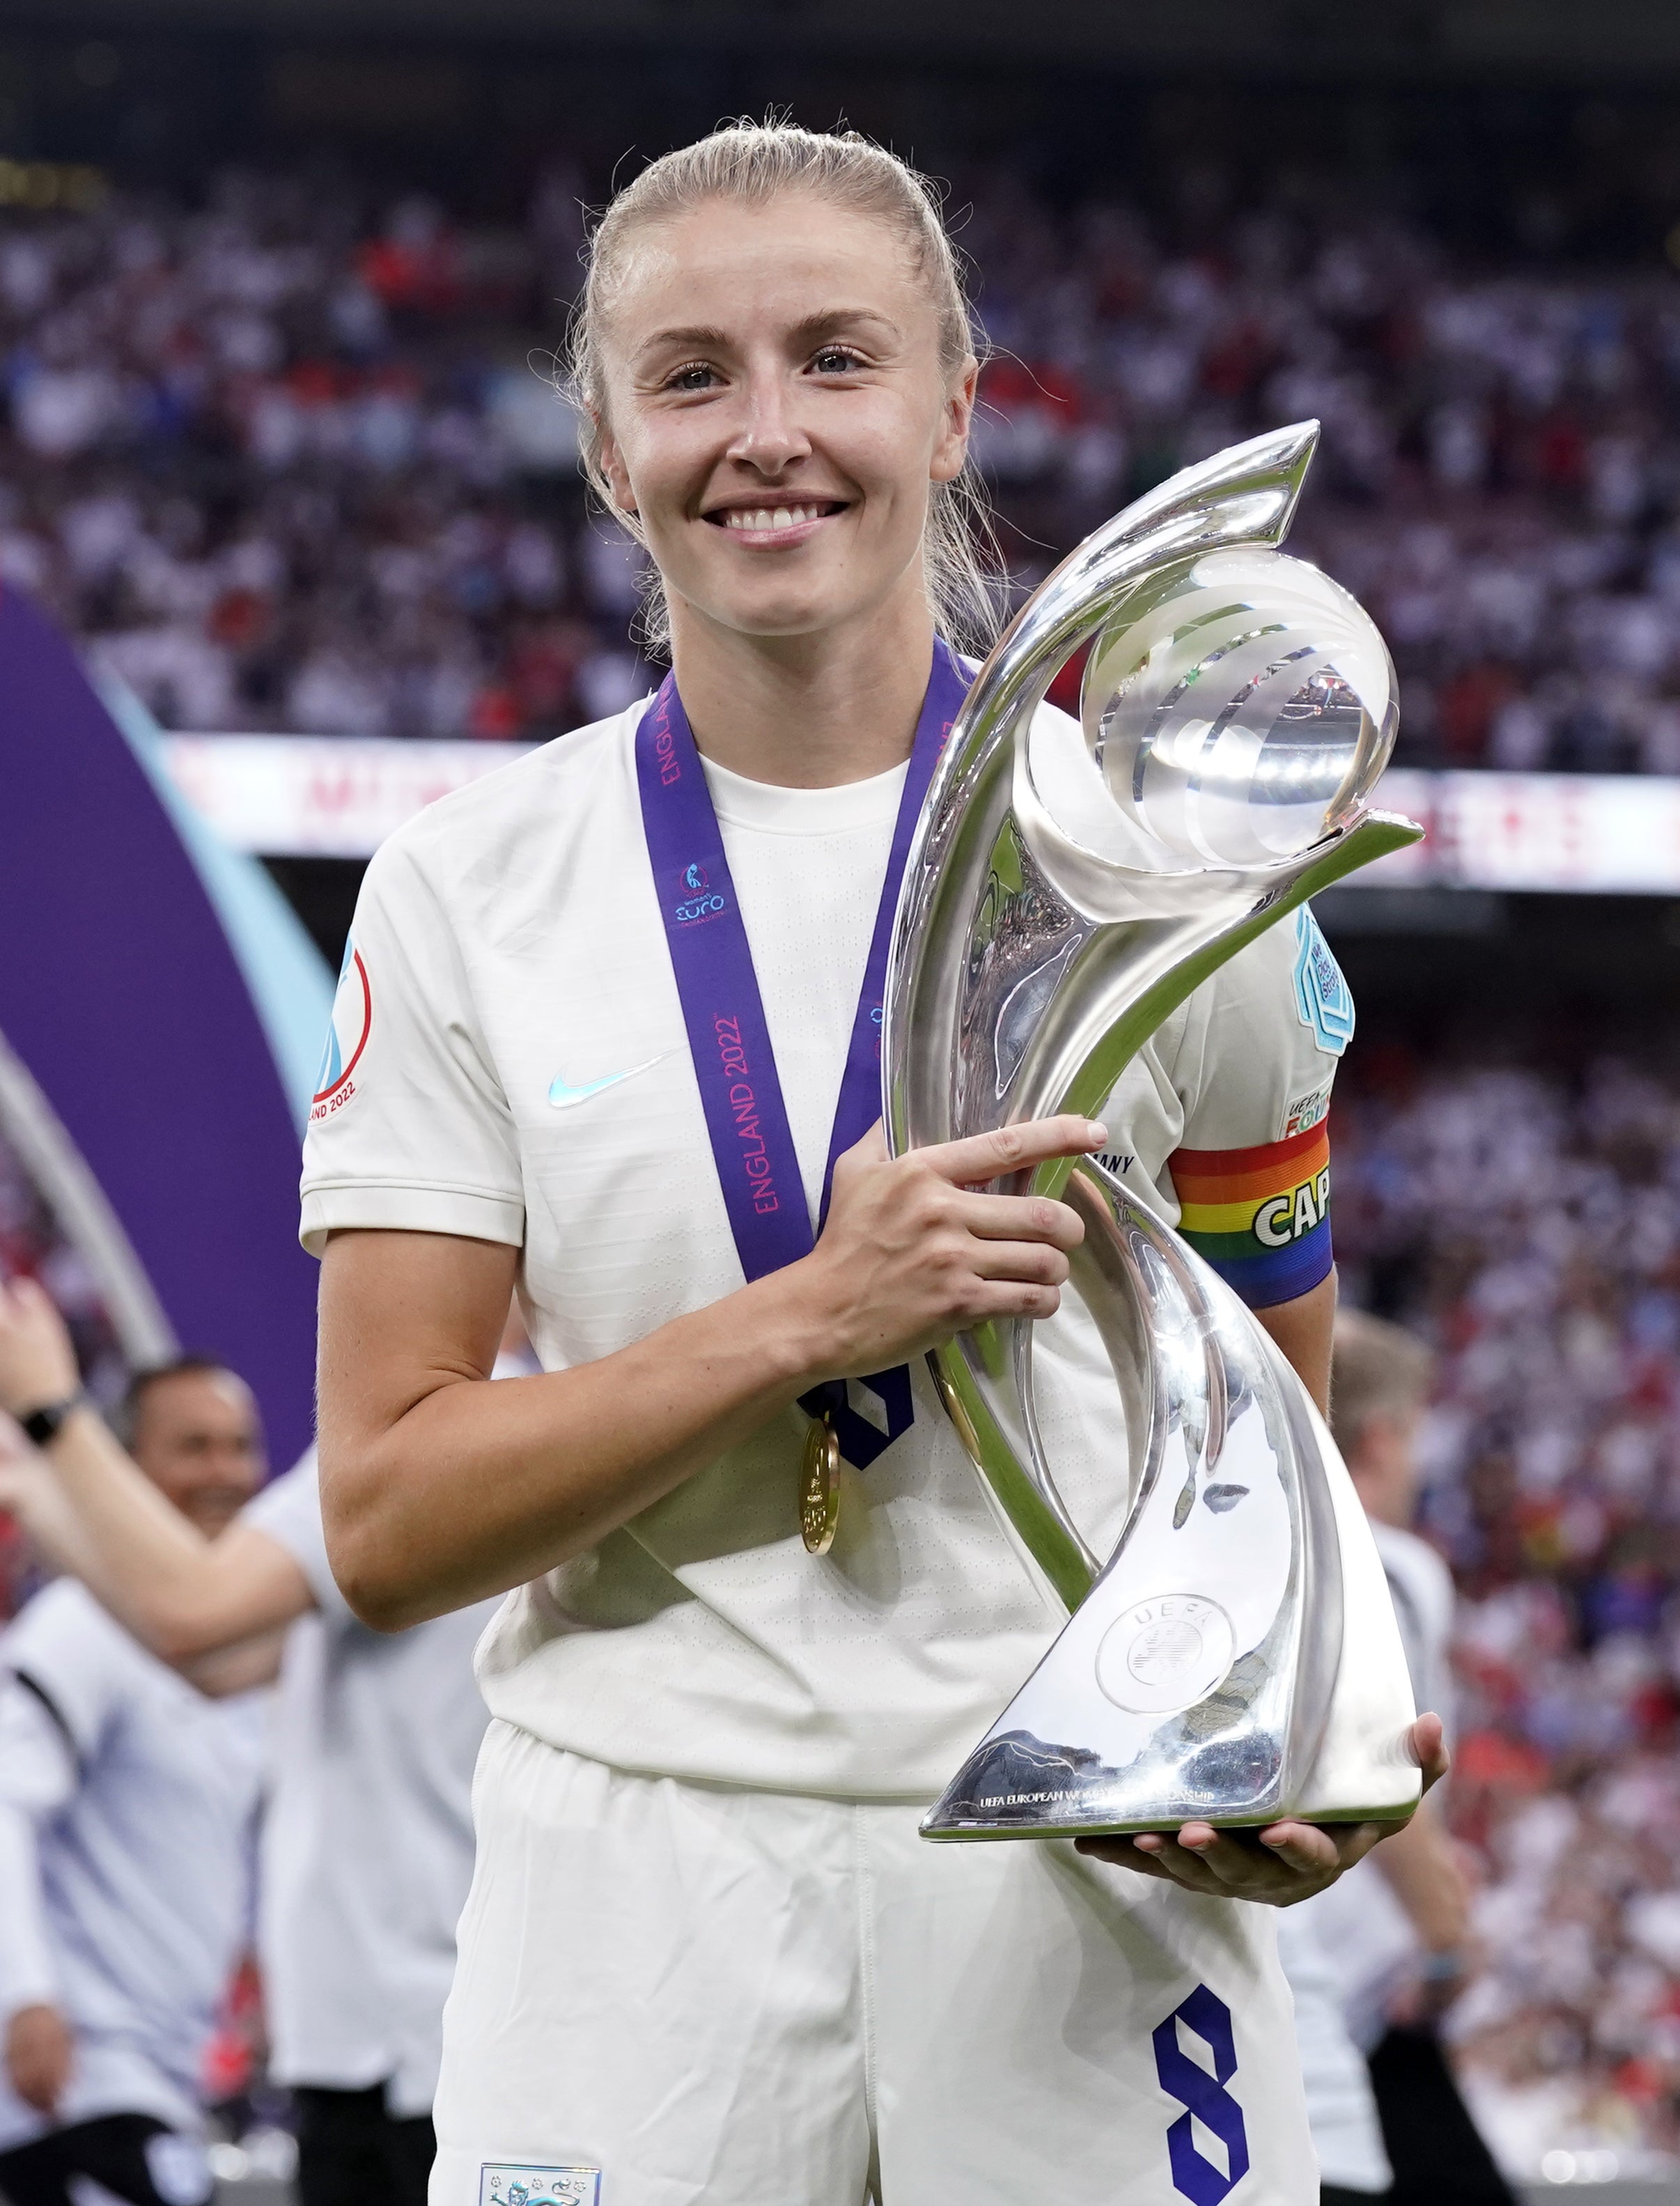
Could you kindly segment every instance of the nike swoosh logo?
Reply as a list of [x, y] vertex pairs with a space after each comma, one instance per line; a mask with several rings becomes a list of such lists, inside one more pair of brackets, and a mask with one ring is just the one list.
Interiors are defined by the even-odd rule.
[[548, 1100], [552, 1108], [560, 1109], [573, 1107], [598, 1094], [644, 1072], [669, 1055], [670, 1052], [662, 1052], [642, 1063], [592, 1082], [575, 1086], [568, 1082], [563, 1076], [556, 1076], [548, 1091]]

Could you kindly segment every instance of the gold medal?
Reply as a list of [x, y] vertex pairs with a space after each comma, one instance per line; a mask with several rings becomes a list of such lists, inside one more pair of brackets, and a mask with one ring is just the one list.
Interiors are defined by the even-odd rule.
[[807, 1551], [813, 1555], [825, 1555], [832, 1545], [838, 1517], [840, 1448], [831, 1419], [826, 1416], [811, 1424], [805, 1443], [801, 1469], [800, 1508], [801, 1537]]

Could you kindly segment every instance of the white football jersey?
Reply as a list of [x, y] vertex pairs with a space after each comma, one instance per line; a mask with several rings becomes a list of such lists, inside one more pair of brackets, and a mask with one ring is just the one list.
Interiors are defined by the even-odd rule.
[[[361, 893], [304, 1156], [302, 1236], [317, 1252], [335, 1228], [399, 1228], [500, 1240], [521, 1249], [520, 1290], [533, 1346], [549, 1369], [600, 1358], [740, 1288], [743, 1278], [720, 1191], [644, 838], [632, 753], [640, 704], [440, 801], [397, 832], [373, 859]], [[1014, 1554], [918, 1363], [915, 1424], [865, 1472], [844, 1470], [838, 1535], [829, 1556], [813, 1561], [799, 1540], [797, 1497], [806, 1417], [794, 1407], [584, 1555], [510, 1596], [480, 1649], [480, 1679], [491, 1711], [553, 1744], [623, 1768], [806, 1792], [904, 1799], [934, 1796], [1035, 1664], [1059, 1625]], [[1179, 1217], [1170, 1159], [1241, 1152], [1214, 1220], [1225, 1251], [1272, 1262], [1275, 1244], [1239, 1241], [1248, 1213], [1322, 1118], [1344, 1032], [1327, 1032], [1299, 977], [1322, 939], [1287, 919], [1218, 972], [1167, 1021], [1124, 1073], [1107, 1110], [1111, 1163], [1171, 1223]], [[815, 1216], [842, 1070], [883, 879], [904, 769], [834, 789], [774, 787], [706, 767], [755, 964], [808, 1202]], [[1098, 1541], [1114, 1535], [1123, 1493], [1112, 1470], [1118, 1401], [1094, 1329], [1073, 1305], [1045, 1330], [1045, 1440], [1063, 1491]]]

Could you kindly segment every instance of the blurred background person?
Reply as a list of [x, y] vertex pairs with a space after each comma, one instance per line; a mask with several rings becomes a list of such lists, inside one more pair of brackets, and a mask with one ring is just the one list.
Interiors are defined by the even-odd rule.
[[1319, 2206], [1368, 2206], [1373, 2199], [1391, 2199], [1393, 2173], [1385, 2146], [1368, 2064], [1347, 2025], [1340, 1975], [1325, 1947], [1314, 1911], [1304, 1905], [1279, 1912], [1277, 1929], [1278, 1958], [1290, 1987], [1309, 2126], [1322, 2177]]
[[[1392, 2167], [1392, 2206], [1508, 2206], [1512, 2197], [1466, 2109], [1439, 2042], [1435, 2025], [1467, 1975], [1470, 1889], [1440, 1802], [1429, 1799], [1396, 1842], [1392, 1857], [1362, 1865], [1346, 1894], [1326, 1893], [1301, 1910], [1308, 1935], [1315, 1935], [1339, 1989], [1349, 2035], [1367, 2053], [1386, 2156]], [[1416, 1434], [1431, 1392], [1433, 1360], [1428, 1349], [1403, 1327], [1355, 1309], [1337, 1316], [1331, 1380], [1331, 1428], [1370, 1522], [1385, 1568], [1418, 1704], [1439, 1709], [1451, 1726], [1455, 1700], [1450, 1653], [1455, 1597], [1451, 1573], [1437, 1551], [1410, 1529], [1417, 1502]], [[1351, 2191], [1381, 2190], [1369, 2182], [1348, 2185]]]
[[[392, 1636], [372, 1633], [350, 1616], [326, 1564], [313, 1453], [271, 1484], [235, 1520], [202, 1529], [170, 1515], [104, 1423], [84, 1410], [69, 1418], [38, 1460], [0, 1468], [0, 1494], [57, 1565], [78, 1571], [98, 1599], [151, 1649], [215, 1693], [279, 1677], [271, 1795], [263, 1827], [259, 1940], [273, 2074], [295, 2097], [302, 2206], [364, 2206], [369, 2196], [421, 2206], [432, 2155], [431, 2108], [438, 2064], [440, 2015], [453, 1969], [456, 1926], [473, 1869], [470, 1778], [486, 1717], [471, 1672], [472, 1648], [495, 1605], [488, 1601]], [[17, 1416], [75, 1390], [75, 1356], [67, 1329], [43, 1290], [22, 1281], [0, 1291], [0, 1404]], [[142, 1407], [166, 1380], [140, 1380]]]
[[[212, 1702], [110, 1619], [81, 1585], [65, 1578], [39, 1593], [0, 1638], [0, 2190], [13, 2206], [80, 2206], [108, 2193], [138, 2206], [198, 2206], [211, 2189], [200, 2132], [201, 2064], [247, 1926], [262, 1753], [260, 1713], [248, 1699]], [[240, 1380], [211, 1363], [189, 1360], [149, 1375], [131, 1397], [134, 1459], [128, 1471], [157, 1517], [198, 1545], [220, 1535], [257, 1486], [264, 1464], [253, 1404]], [[21, 1405], [45, 1444], [74, 1446], [75, 1428], [98, 1426], [77, 1396], [74, 1361]]]

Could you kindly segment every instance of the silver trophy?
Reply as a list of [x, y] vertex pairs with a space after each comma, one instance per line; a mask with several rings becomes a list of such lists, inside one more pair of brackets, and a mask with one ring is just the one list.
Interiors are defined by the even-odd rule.
[[[883, 1051], [887, 1130], [894, 1154], [1067, 1111], [1099, 1115], [1125, 1063], [1195, 985], [1312, 894], [1421, 832], [1365, 802], [1391, 750], [1397, 724], [1393, 666], [1373, 622], [1328, 576], [1279, 552], [1319, 432], [1310, 422], [1256, 438], [1179, 474], [1096, 532], [1035, 591], [978, 675], [948, 742], [906, 869], [890, 969]], [[1403, 1741], [1415, 1707], [1384, 1573], [1349, 1475], [1303, 1386], [1250, 1312], [1216, 1273], [1095, 1159], [998, 1183], [1062, 1195], [1086, 1224], [1071, 1282], [1100, 1332], [1117, 1386], [1116, 1480], [1127, 1482], [1123, 1529], [1105, 1564], [1093, 1552], [1059, 1495], [1034, 1417], [1033, 1322], [985, 1324], [930, 1358], [944, 1402], [1028, 1564], [1072, 1613], [1065, 1629], [921, 1824], [931, 1839], [1040, 1837], [1302, 1819], [1348, 1820], [1406, 1813], [1421, 1790]], [[1087, 640], [1080, 729], [1033, 724], [1048, 683]]]

